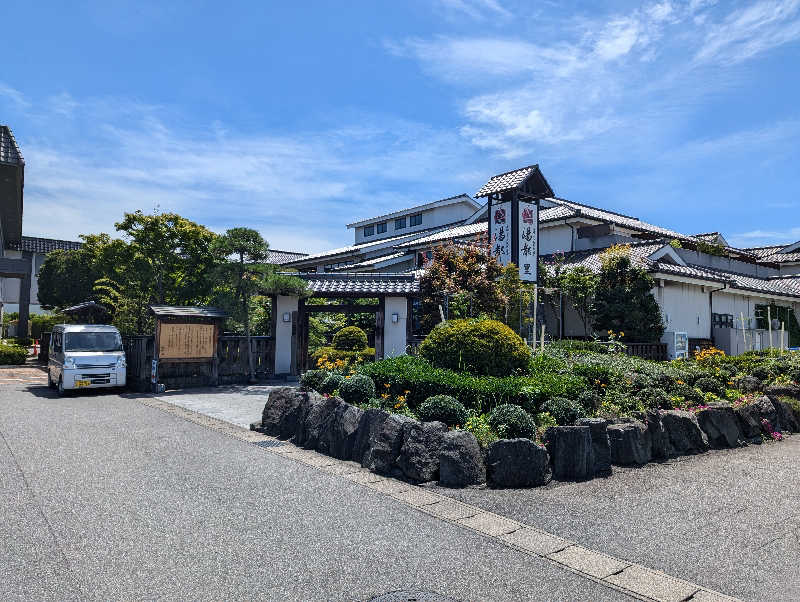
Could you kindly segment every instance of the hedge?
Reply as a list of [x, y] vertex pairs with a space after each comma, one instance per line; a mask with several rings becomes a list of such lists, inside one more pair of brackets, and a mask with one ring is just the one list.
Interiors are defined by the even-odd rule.
[[14, 345], [0, 344], [0, 365], [18, 365], [25, 364], [27, 356], [27, 349]]

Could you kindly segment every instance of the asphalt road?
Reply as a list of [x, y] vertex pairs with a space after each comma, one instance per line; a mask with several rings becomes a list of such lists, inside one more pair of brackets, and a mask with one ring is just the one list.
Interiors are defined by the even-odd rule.
[[325, 473], [142, 404], [128, 396], [94, 394], [57, 400], [46, 387], [20, 384], [0, 386], [0, 588], [0, 599], [195, 599], [364, 600], [394, 590], [426, 590], [462, 600], [625, 600], [623, 595], [540, 559], [508, 548], [467, 529], [441, 521], [345, 479]]

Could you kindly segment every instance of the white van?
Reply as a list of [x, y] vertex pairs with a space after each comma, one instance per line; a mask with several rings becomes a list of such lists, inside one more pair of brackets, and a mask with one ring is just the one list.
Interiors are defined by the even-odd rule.
[[126, 359], [119, 330], [109, 325], [82, 325], [62, 324], [53, 327], [50, 342], [48, 368], [48, 386], [57, 388], [61, 396], [68, 390], [88, 388], [121, 387], [126, 384]]

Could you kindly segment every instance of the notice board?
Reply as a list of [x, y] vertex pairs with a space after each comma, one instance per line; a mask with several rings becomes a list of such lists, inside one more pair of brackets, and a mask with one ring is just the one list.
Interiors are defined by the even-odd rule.
[[216, 325], [210, 324], [161, 323], [159, 335], [159, 359], [190, 359], [213, 358], [215, 354], [215, 343]]

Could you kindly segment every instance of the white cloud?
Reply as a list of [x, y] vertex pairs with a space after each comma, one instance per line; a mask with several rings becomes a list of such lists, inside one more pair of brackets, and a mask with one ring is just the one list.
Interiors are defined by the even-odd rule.
[[438, 0], [438, 4], [448, 13], [462, 14], [476, 20], [483, 20], [490, 17], [498, 17], [507, 18], [512, 16], [510, 12], [505, 8], [496, 0]]
[[764, 230], [758, 229], [734, 234], [727, 238], [730, 244], [734, 246], [745, 247], [762, 246], [784, 244], [789, 244], [800, 240], [800, 227], [794, 227], [782, 230]]
[[10, 100], [15, 105], [20, 108], [27, 107], [30, 105], [22, 93], [0, 81], [0, 97], [4, 97]]

